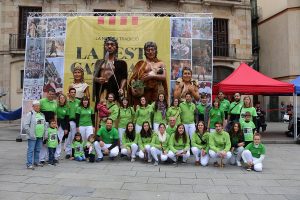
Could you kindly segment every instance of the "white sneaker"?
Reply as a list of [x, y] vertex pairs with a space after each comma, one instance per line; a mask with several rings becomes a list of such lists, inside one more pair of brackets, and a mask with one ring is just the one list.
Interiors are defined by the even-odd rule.
[[158, 164], [158, 161], [155, 161], [154, 164], [154, 166], [158, 166], [159, 162]]
[[148, 163], [151, 163], [152, 161], [152, 159], [148, 159]]
[[131, 158], [131, 162], [135, 162], [135, 158]]
[[240, 161], [237, 161], [237, 166], [240, 167], [242, 166]]

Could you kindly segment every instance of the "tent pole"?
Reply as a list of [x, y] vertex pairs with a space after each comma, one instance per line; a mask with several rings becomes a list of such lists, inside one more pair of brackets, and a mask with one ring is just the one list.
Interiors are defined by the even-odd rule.
[[294, 104], [293, 108], [293, 112], [294, 128], [294, 141], [298, 140], [297, 139], [297, 101], [296, 97], [297, 97], [294, 91], [293, 96], [293, 106]]

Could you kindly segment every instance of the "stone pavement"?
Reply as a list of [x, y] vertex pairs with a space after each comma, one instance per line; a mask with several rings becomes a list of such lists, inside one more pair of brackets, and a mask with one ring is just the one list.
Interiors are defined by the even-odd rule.
[[300, 200], [300, 146], [296, 144], [285, 144], [292, 142], [292, 138], [286, 138], [283, 133], [286, 129], [287, 124], [279, 123], [269, 123], [267, 131], [264, 136], [266, 143], [273, 143], [279, 141], [284, 144], [266, 144], [267, 154], [264, 163], [264, 169], [262, 173], [250, 172], [235, 166], [227, 166], [223, 169], [215, 168], [211, 165], [207, 167], [197, 167], [193, 165], [194, 158], [190, 158], [188, 164], [175, 166], [162, 164], [157, 167], [137, 161], [132, 164], [124, 158], [113, 161], [106, 160], [100, 163], [90, 163], [62, 160], [58, 166], [46, 166], [32, 170], [27, 170], [25, 166], [26, 142], [16, 143], [15, 139], [19, 132], [19, 122], [14, 122], [9, 124], [0, 122], [0, 200], [32, 200], [36, 199], [75, 200], [120, 199], [140, 199], [144, 200], [161, 199], [185, 199], [236, 200], [261, 200], [283, 200], [287, 199]]

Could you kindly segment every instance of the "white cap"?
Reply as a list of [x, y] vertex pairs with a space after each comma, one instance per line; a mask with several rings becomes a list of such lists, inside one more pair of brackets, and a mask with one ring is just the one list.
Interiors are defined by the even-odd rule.
[[32, 103], [32, 105], [40, 105], [40, 102], [38, 100], [34, 100]]

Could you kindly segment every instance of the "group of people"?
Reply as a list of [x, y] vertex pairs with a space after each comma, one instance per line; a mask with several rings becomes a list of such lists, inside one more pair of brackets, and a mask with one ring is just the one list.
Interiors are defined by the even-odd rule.
[[150, 163], [154, 161], [154, 166], [162, 162], [170, 162], [177, 163], [179, 159], [182, 163], [186, 163], [192, 152], [195, 157], [195, 165], [207, 166], [210, 159], [215, 165], [223, 167], [228, 160], [233, 165], [241, 166], [241, 160], [245, 163], [248, 170], [262, 171], [262, 164], [265, 154], [265, 146], [260, 142], [261, 136], [256, 130], [256, 110], [251, 104], [250, 96], [245, 96], [243, 101], [240, 101], [240, 94], [236, 92], [234, 102], [230, 103], [221, 91], [213, 103], [212, 107], [208, 104], [206, 95], [201, 95], [199, 104], [195, 104], [190, 93], [185, 94], [185, 102], [175, 98], [169, 107], [164, 94], [159, 94], [157, 100], [148, 104], [145, 97], [140, 97], [140, 103], [136, 107], [129, 105], [127, 98], [123, 98], [119, 103], [115, 101], [114, 93], [108, 93], [106, 101], [100, 101], [95, 109], [91, 107], [89, 98], [83, 96], [80, 100], [76, 98], [76, 88], [69, 88], [69, 98], [60, 93], [55, 101], [55, 91], [50, 89], [46, 98], [33, 102], [33, 110], [28, 113], [24, 125], [28, 135], [27, 167], [33, 170], [34, 166], [43, 166], [48, 156], [48, 163], [53, 166], [61, 160], [63, 148], [66, 154], [66, 159], [94, 162], [102, 162], [105, 154], [112, 160], [119, 154], [126, 156], [134, 163], [137, 157]]
[[55, 165], [62, 157], [62, 153], [64, 149], [67, 159], [80, 161], [101, 162], [106, 154], [112, 160], [119, 154], [129, 157], [133, 163], [137, 156], [149, 163], [153, 161], [155, 166], [162, 162], [181, 162], [186, 163], [192, 153], [195, 157], [195, 164], [205, 166], [211, 158], [215, 166], [223, 166], [229, 159], [231, 164], [236, 164], [240, 167], [242, 159], [249, 170], [261, 171], [266, 148], [260, 142], [260, 137], [256, 129], [256, 109], [252, 106], [250, 96], [245, 96], [242, 102], [239, 92], [234, 95], [235, 100], [231, 103], [225, 98], [221, 91], [210, 106], [207, 94], [199, 94], [197, 81], [192, 79], [192, 71], [185, 67], [182, 72], [182, 78], [177, 79], [174, 91], [174, 96], [170, 107], [168, 103], [168, 96], [166, 78], [166, 71], [164, 63], [157, 58], [157, 45], [153, 42], [146, 42], [144, 48], [146, 60], [137, 62], [131, 77], [127, 83], [127, 67], [126, 62], [116, 58], [118, 44], [115, 38], [109, 37], [104, 40], [105, 58], [96, 62], [93, 80], [93, 90], [92, 97], [96, 103], [95, 107], [90, 105], [91, 101], [88, 83], [84, 83], [84, 69], [80, 66], [72, 66], [74, 79], [68, 90], [68, 97], [63, 94], [56, 95], [55, 90], [50, 88], [45, 98], [33, 102], [33, 110], [27, 114], [23, 127], [28, 136], [27, 167], [32, 170], [36, 166], [42, 166], [48, 158], [48, 164]]

